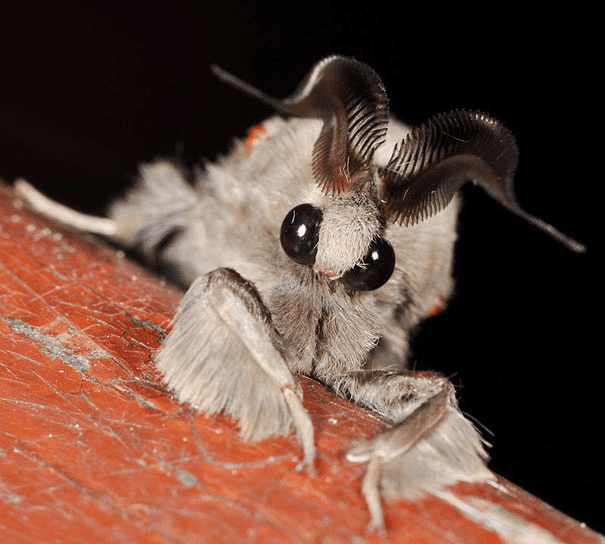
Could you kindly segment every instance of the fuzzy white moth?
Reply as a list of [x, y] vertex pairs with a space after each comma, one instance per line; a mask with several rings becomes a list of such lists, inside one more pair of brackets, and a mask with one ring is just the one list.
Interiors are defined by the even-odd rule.
[[332, 56], [317, 63], [291, 97], [276, 100], [217, 68], [219, 77], [269, 104], [285, 116], [268, 118], [246, 141], [238, 141], [230, 154], [197, 173], [193, 186], [175, 165], [164, 161], [142, 166], [139, 184], [111, 208], [108, 219], [86, 217], [47, 200], [23, 182], [16, 184], [20, 193], [42, 212], [78, 228], [104, 234], [126, 247], [136, 248], [152, 262], [163, 262], [189, 288], [178, 309], [174, 326], [156, 360], [166, 383], [183, 401], [203, 411], [224, 411], [239, 420], [242, 435], [251, 441], [296, 430], [304, 451], [304, 461], [311, 466], [315, 455], [313, 429], [294, 374], [311, 376], [358, 405], [371, 409], [392, 425], [388, 431], [351, 447], [346, 459], [369, 464], [362, 489], [370, 510], [372, 528], [383, 529], [381, 498], [416, 498], [461, 480], [475, 482], [491, 478], [483, 442], [475, 427], [460, 413], [452, 383], [438, 373], [416, 373], [405, 368], [410, 332], [452, 294], [451, 274], [458, 205], [456, 192], [468, 180], [480, 185], [496, 200], [578, 252], [584, 248], [518, 207], [512, 189], [518, 154], [513, 136], [494, 119], [480, 112], [456, 111], [436, 116], [413, 132], [389, 117], [387, 97], [380, 79], [370, 67], [351, 58]]

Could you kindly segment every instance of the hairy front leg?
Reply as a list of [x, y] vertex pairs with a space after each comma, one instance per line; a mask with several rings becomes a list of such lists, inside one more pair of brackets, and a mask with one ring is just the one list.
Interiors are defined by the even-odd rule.
[[356, 445], [346, 454], [349, 461], [369, 464], [362, 490], [371, 514], [370, 528], [381, 530], [385, 527], [380, 497], [414, 499], [460, 481], [475, 482], [491, 478], [492, 474], [485, 464], [487, 459], [483, 440], [475, 428], [460, 411], [453, 386], [447, 378], [433, 372], [372, 372], [368, 373], [358, 372], [345, 377], [339, 385], [340, 392], [348, 395], [356, 403], [370, 408], [393, 423], [390, 429]]
[[175, 325], [156, 358], [156, 364], [164, 376], [165, 383], [177, 393], [179, 399], [202, 411], [227, 413], [239, 421], [242, 436], [248, 440], [259, 440], [274, 434], [286, 434], [294, 427], [303, 446], [305, 464], [312, 465], [315, 455], [312, 423], [301, 401], [302, 393], [288, 366], [289, 352], [273, 323], [270, 315], [253, 285], [231, 269], [221, 268], [195, 280], [181, 302], [175, 317]]

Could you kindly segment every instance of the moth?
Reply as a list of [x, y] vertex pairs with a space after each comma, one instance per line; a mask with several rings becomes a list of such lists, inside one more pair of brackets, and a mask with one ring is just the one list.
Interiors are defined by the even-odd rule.
[[368, 464], [362, 490], [369, 508], [371, 529], [384, 529], [382, 498], [414, 499], [459, 481], [476, 482], [491, 478], [483, 438], [458, 408], [454, 386], [446, 377], [432, 372], [414, 372], [406, 367], [410, 336], [420, 323], [444, 305], [453, 292], [452, 267], [460, 186], [471, 180], [502, 205], [579, 253], [584, 247], [519, 207], [512, 189], [519, 154], [513, 135], [495, 119], [481, 112], [460, 110], [438, 115], [412, 131], [389, 115], [388, 99], [381, 79], [369, 66], [350, 57], [331, 56], [316, 63], [291, 96], [277, 100], [219, 68], [212, 68], [219, 78], [274, 108], [278, 113], [251, 131], [247, 139], [238, 140], [230, 153], [196, 173], [194, 183], [188, 183], [186, 173], [168, 160], [142, 165], [137, 185], [111, 206], [107, 218], [86, 216], [49, 200], [21, 180], [16, 189], [35, 209], [75, 228], [105, 235], [127, 248], [135, 248], [150, 262], [170, 267], [179, 283], [189, 286], [175, 316], [174, 325], [155, 360], [166, 384], [184, 402], [204, 412], [223, 411], [239, 421], [243, 438], [254, 441], [295, 431], [302, 446], [304, 464], [311, 466], [315, 456], [314, 431], [294, 375], [306, 375], [330, 387], [337, 394], [381, 416], [391, 427], [379, 435], [352, 445], [346, 456], [351, 462]]

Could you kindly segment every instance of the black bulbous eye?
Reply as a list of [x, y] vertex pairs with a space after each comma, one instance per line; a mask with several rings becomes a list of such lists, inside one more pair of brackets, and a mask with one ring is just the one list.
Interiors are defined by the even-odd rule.
[[320, 209], [308, 204], [302, 204], [292, 209], [286, 216], [282, 224], [280, 234], [280, 240], [282, 247], [289, 258], [299, 264], [310, 266], [314, 264], [316, 255], [320, 224], [322, 220], [323, 215]]
[[391, 276], [395, 265], [395, 253], [390, 243], [381, 237], [373, 241], [370, 246], [368, 252], [363, 260], [364, 267], [357, 265], [343, 275], [341, 279], [347, 286], [353, 290], [360, 291], [369, 291], [377, 289], [386, 283]]

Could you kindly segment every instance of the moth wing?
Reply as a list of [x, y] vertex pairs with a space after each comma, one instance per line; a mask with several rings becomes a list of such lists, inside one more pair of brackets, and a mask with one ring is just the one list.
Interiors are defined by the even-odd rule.
[[302, 393], [287, 364], [290, 355], [272, 321], [270, 315], [253, 285], [231, 269], [220, 268], [194, 281], [181, 302], [175, 317], [175, 324], [156, 358], [157, 366], [164, 376], [164, 381], [177, 395], [179, 399], [202, 411], [226, 413], [239, 421], [242, 438], [255, 442], [274, 434], [283, 435], [289, 433], [294, 426], [302, 443], [307, 464], [311, 464], [315, 454], [311, 421], [301, 402]]

